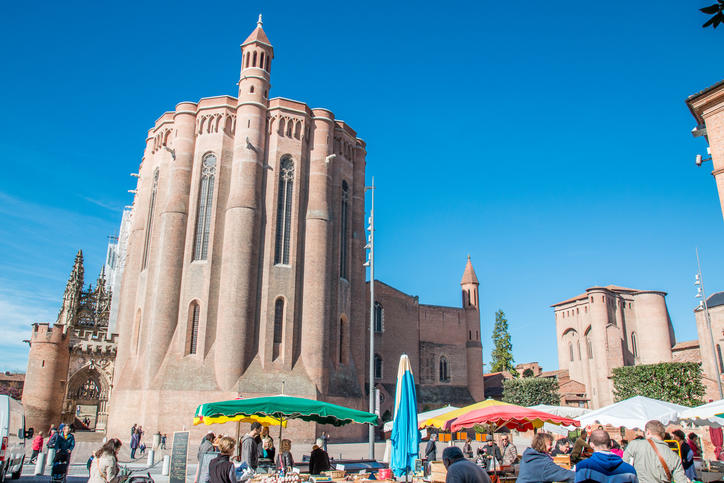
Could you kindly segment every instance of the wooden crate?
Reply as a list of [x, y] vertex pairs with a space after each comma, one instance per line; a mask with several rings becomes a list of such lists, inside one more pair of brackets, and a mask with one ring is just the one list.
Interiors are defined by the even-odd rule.
[[430, 481], [435, 483], [444, 482], [446, 481], [447, 471], [442, 461], [431, 461], [430, 464], [431, 473], [430, 476]]

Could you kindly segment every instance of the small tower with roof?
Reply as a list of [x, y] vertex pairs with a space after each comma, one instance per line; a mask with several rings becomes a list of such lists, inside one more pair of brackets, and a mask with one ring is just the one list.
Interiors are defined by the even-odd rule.
[[477, 402], [484, 399], [482, 348], [480, 337], [479, 283], [470, 259], [469, 254], [461, 282], [462, 302], [465, 317], [467, 333], [466, 350], [466, 359], [468, 386], [471, 395]]

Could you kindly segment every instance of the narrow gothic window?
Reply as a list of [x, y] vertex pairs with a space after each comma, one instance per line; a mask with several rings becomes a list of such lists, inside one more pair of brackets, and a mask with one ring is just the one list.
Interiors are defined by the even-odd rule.
[[147, 267], [149, 251], [149, 247], [151, 239], [151, 232], [153, 225], [153, 218], [158, 184], [159, 172], [158, 168], [154, 171], [153, 182], [150, 200], [145, 233], [144, 247], [142, 261], [142, 271]]
[[342, 317], [339, 324], [339, 355], [338, 359], [340, 364], [345, 362], [344, 340], [345, 334], [345, 322]]
[[340, 277], [346, 279], [348, 278], [348, 237], [347, 233], [348, 229], [349, 187], [346, 181], [342, 181], [342, 196], [340, 218]]
[[384, 310], [383, 306], [378, 302], [374, 302], [374, 331], [378, 333], [383, 332]]
[[592, 344], [590, 338], [587, 337], [586, 340], [587, 350], [587, 354], [589, 359], [593, 359], [593, 355]]
[[374, 357], [374, 375], [375, 379], [381, 379], [383, 374], [383, 362], [381, 357], [379, 354], [375, 354]]
[[719, 369], [719, 373], [724, 372], [724, 361], [722, 357], [722, 353], [720, 344], [716, 345], [717, 350], [717, 354]]
[[189, 331], [188, 354], [196, 354], [197, 350], [198, 338], [198, 333], [200, 312], [200, 308], [198, 302], [192, 302], [189, 313]]
[[633, 353], [634, 358], [638, 358], [637, 339], [635, 332], [632, 332], [631, 335], [632, 355]]
[[276, 234], [275, 253], [275, 264], [289, 264], [289, 259], [292, 215], [293, 184], [294, 180], [294, 163], [289, 155], [285, 155], [281, 160], [280, 166], [278, 192]]
[[263, 51], [261, 54], [260, 52], [260, 64], [259, 64], [262, 69], [264, 68], [265, 53], [264, 55]]
[[574, 360], [574, 352], [572, 343], [569, 343], [569, 353], [570, 361], [573, 362]]
[[450, 378], [449, 377], [448, 364], [447, 360], [445, 356], [441, 356], [439, 363], [439, 378], [440, 382], [449, 382]]
[[283, 328], [284, 314], [284, 299], [280, 297], [276, 300], [275, 305], [274, 325], [274, 329], [273, 342], [276, 344], [280, 344], [282, 341]]
[[252, 66], [255, 67], [257, 66], [257, 52], [255, 51], [254, 50], [253, 55]]
[[207, 258], [209, 237], [210, 233], [210, 226], [212, 215], [212, 210], [216, 165], [216, 157], [212, 154], [205, 156], [202, 162], [202, 168], [197, 209], [197, 216], [196, 231], [194, 245], [194, 260], [206, 260]]

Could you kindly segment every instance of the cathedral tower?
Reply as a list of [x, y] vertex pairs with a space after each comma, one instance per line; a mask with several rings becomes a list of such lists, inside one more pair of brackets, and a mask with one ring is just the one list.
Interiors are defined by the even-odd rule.
[[[119, 340], [109, 414], [109, 432], [120, 432], [130, 421], [169, 432], [177, 427], [179, 411], [190, 413], [202, 402], [281, 392], [363, 408], [364, 354], [360, 344], [365, 328], [364, 308], [363, 226], [365, 157], [364, 142], [328, 109], [312, 109], [302, 102], [284, 98], [269, 98], [270, 72], [275, 53], [260, 20], [242, 45], [238, 97], [223, 95], [177, 104], [175, 111], [162, 114], [149, 131], [131, 213], [131, 226], [118, 303]], [[312, 438], [317, 428], [301, 425], [299, 434]]]
[[480, 329], [479, 284], [469, 256], [468, 257], [461, 283], [462, 295], [462, 303], [465, 314], [468, 336], [466, 343], [466, 353], [468, 385], [470, 393], [474, 400], [479, 401], [484, 400], [484, 388], [482, 358], [482, 346], [479, 333]]
[[237, 120], [231, 171], [231, 182], [225, 214], [225, 228], [220, 279], [219, 318], [216, 345], [216, 375], [219, 386], [226, 390], [233, 390], [235, 384], [255, 354], [258, 340], [256, 325], [257, 273], [262, 176], [265, 165], [266, 135], [269, 80], [273, 49], [262, 27], [261, 14], [256, 28], [241, 46], [242, 52], [242, 61], [237, 108]]
[[70, 359], [69, 330], [76, 321], [80, 306], [84, 280], [83, 252], [78, 250], [65, 290], [61, 309], [54, 327], [46, 323], [34, 323], [30, 340], [30, 349], [22, 399], [27, 417], [26, 425], [38, 431], [47, 432], [51, 424], [56, 424], [60, 421], [66, 389]]

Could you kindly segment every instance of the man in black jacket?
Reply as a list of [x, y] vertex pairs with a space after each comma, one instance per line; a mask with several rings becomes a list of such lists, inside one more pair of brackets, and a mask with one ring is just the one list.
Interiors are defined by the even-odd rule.
[[478, 466], [474, 463], [465, 459], [460, 448], [452, 446], [444, 449], [442, 456], [443, 462], [447, 470], [446, 483], [490, 483], [491, 481], [488, 475]]

